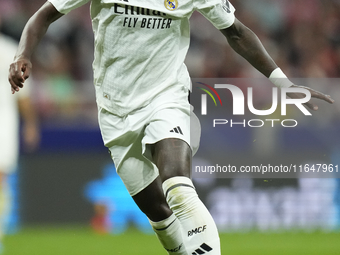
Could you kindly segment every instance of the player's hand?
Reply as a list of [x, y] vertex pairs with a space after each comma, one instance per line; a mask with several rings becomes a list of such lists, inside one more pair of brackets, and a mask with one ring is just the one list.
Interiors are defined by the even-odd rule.
[[[308, 87], [303, 86], [293, 85], [292, 88], [301, 88], [306, 89], [311, 92], [311, 97], [323, 100], [331, 104], [335, 103], [334, 102], [334, 100], [329, 96], [331, 95], [326, 95], [318, 91], [312, 89]], [[305, 95], [301, 93], [287, 93], [287, 97], [288, 96], [291, 98], [296, 99], [305, 97]], [[310, 102], [308, 102], [303, 105], [305, 105], [312, 110], [316, 111], [317, 109], [318, 111], [318, 106]]]
[[22, 88], [23, 88], [25, 80], [29, 78], [31, 72], [32, 66], [31, 62], [29, 59], [25, 58], [16, 58], [12, 64], [10, 66], [8, 78], [11, 85], [12, 94], [19, 91], [21, 87]]

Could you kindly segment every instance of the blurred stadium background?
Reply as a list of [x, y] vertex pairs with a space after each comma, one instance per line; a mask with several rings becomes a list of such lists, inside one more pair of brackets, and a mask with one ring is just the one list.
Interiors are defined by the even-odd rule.
[[[97, 115], [92, 82], [93, 38], [88, 4], [70, 13], [53, 24], [37, 50], [33, 60], [33, 100], [39, 115], [42, 139], [38, 151], [29, 154], [22, 151], [17, 174], [11, 180], [17, 202], [10, 220], [9, 236], [4, 240], [5, 254], [84, 254], [165, 254], [154, 235], [149, 235], [150, 230], [116, 178], [109, 154], [103, 146], [97, 123]], [[292, 78], [310, 78], [312, 87], [329, 94], [339, 101], [331, 107], [322, 103], [320, 109], [309, 122], [301, 118], [299, 127], [289, 131], [279, 128], [261, 134], [249, 129], [220, 129], [215, 132], [203, 130], [201, 146], [193, 164], [204, 165], [219, 162], [250, 164], [264, 160], [275, 162], [340, 164], [340, 103], [339, 79], [340, 75], [340, 0], [231, 0], [237, 11], [237, 17], [257, 34], [277, 63]], [[209, 207], [220, 229], [224, 254], [340, 254], [340, 179], [226, 179], [201, 178], [195, 180], [200, 195]], [[257, 78], [262, 76], [228, 47], [222, 35], [198, 13], [194, 13], [192, 20], [191, 46], [186, 62], [192, 77], [203, 78]], [[45, 1], [39, 0], [0, 0], [1, 32], [18, 40], [24, 25], [28, 19]], [[267, 87], [260, 90], [256, 96], [260, 101], [268, 97]], [[314, 82], [324, 78], [331, 78], [333, 82]], [[254, 139], [271, 142], [254, 143]]]

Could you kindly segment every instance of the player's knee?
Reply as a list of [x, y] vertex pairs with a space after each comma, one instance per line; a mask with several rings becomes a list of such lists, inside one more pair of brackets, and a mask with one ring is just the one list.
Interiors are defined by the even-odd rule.
[[194, 186], [189, 178], [180, 176], [178, 177], [170, 178], [163, 183], [163, 188], [167, 201], [171, 208], [171, 209], [175, 210], [181, 209], [186, 210], [198, 196], [194, 187]]
[[154, 221], [158, 221], [163, 220], [169, 217], [172, 213], [171, 209], [170, 208], [167, 203], [163, 202], [165, 203], [160, 203], [152, 205], [151, 206], [147, 208], [143, 208], [143, 212], [150, 220]]
[[159, 169], [161, 179], [163, 182], [171, 178], [178, 177], [183, 177], [190, 178], [191, 168], [191, 163], [189, 155], [188, 157], [183, 157], [181, 160], [177, 159], [178, 160], [172, 159], [168, 160], [162, 167], [163, 168]]
[[163, 182], [168, 179], [178, 176], [182, 176], [189, 177], [191, 169], [191, 150], [189, 146], [185, 141], [178, 139], [165, 139], [155, 144], [153, 154], [153, 159], [159, 170], [160, 176]]
[[163, 182], [171, 178], [178, 177], [185, 177], [189, 178], [190, 176], [190, 174], [186, 167], [182, 165], [174, 164], [174, 165], [164, 168], [162, 172], [160, 172], [161, 179]]

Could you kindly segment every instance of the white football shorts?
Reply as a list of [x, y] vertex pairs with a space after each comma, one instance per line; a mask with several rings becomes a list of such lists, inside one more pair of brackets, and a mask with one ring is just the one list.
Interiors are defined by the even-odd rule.
[[108, 148], [110, 152], [118, 173], [132, 197], [145, 188], [156, 179], [159, 174], [157, 167], [151, 162], [151, 152], [148, 144], [153, 144], [161, 140], [168, 138], [177, 138], [183, 140], [190, 145], [194, 155], [199, 147], [200, 133], [200, 124], [198, 119], [194, 114], [188, 100], [188, 93], [185, 87], [175, 86], [153, 100], [148, 105], [129, 114], [123, 117], [117, 116], [102, 108], [99, 108], [98, 118], [104, 144]]

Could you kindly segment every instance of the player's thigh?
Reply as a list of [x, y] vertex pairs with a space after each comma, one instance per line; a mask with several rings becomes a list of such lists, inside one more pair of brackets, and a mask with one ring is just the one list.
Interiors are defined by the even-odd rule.
[[159, 221], [169, 217], [172, 213], [168, 205], [164, 196], [157, 168], [149, 159], [143, 156], [142, 149], [141, 136], [137, 137], [134, 143], [129, 146], [120, 146], [125, 143], [121, 140], [125, 140], [123, 135], [122, 139], [118, 139], [116, 146], [109, 147], [113, 158], [116, 163], [118, 159], [119, 164], [117, 164], [117, 172], [135, 202], [141, 210], [147, 217], [153, 221]]
[[176, 138], [168, 138], [158, 142], [151, 146], [153, 160], [159, 170], [159, 172], [162, 182], [170, 178], [177, 176], [182, 176], [191, 177], [191, 164], [192, 152], [190, 146], [183, 140]]
[[147, 216], [151, 220], [157, 222], [169, 217], [172, 213], [172, 212], [167, 203], [162, 189], [162, 183], [159, 175], [156, 179], [145, 188], [137, 194], [133, 196], [135, 202], [138, 206]]

